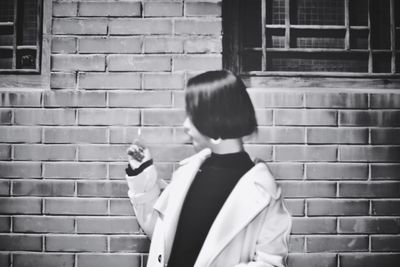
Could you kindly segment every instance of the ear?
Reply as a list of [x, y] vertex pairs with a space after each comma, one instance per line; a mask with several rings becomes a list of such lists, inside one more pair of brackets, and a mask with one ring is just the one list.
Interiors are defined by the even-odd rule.
[[220, 138], [216, 139], [212, 138], [210, 140], [213, 145], [217, 145], [221, 143], [222, 139]]

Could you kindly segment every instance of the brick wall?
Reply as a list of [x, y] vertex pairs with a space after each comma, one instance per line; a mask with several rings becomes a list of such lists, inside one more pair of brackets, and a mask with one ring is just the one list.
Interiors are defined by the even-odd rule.
[[[194, 152], [181, 128], [184, 117], [183, 89], [188, 77], [201, 71], [222, 68], [221, 5], [220, 1], [107, 1], [64, 0], [53, 2], [51, 90], [1, 91], [0, 125], [0, 266], [64, 266], [68, 267], [107, 266], [143, 266], [149, 242], [139, 227], [127, 197], [127, 187], [124, 180], [125, 150], [141, 126], [144, 140], [149, 144], [161, 177], [167, 180], [179, 160]], [[332, 267], [369, 266], [397, 266], [400, 261], [400, 91], [374, 89], [351, 91], [293, 89], [250, 86], [249, 91], [255, 105], [260, 126], [259, 134], [245, 142], [250, 155], [265, 159], [283, 188], [294, 221], [290, 248], [289, 267], [327, 266]]]

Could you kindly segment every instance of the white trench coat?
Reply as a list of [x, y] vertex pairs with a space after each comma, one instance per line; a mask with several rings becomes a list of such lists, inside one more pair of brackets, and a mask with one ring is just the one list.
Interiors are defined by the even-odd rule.
[[[291, 217], [284, 205], [281, 194], [281, 190], [264, 163], [258, 163], [242, 177], [234, 188], [221, 209], [211, 227], [197, 258], [194, 267], [259, 267], [286, 266], [286, 258], [288, 251], [288, 241], [291, 228]], [[210, 155], [210, 151], [206, 149], [181, 162], [181, 166], [173, 175], [172, 181], [160, 195], [161, 187], [154, 166], [150, 166], [143, 172], [137, 176], [127, 177], [129, 188], [128, 194], [140, 225], [151, 239], [151, 243], [147, 265], [149, 267], [163, 267], [167, 265], [173, 242], [182, 205], [189, 188], [202, 162]]]

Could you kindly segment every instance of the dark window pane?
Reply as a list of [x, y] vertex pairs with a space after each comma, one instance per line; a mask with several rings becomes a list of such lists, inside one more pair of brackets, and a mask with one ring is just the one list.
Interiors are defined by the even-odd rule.
[[373, 72], [376, 73], [390, 73], [391, 71], [391, 53], [374, 53], [373, 56]]
[[396, 30], [396, 49], [399, 50], [400, 50], [400, 29]]
[[328, 72], [368, 72], [368, 53], [361, 54], [349, 53], [292, 53], [288, 52], [286, 53], [267, 53], [267, 65], [271, 71], [283, 71]]
[[345, 30], [302, 30], [292, 29], [291, 42], [291, 47], [304, 48], [344, 48], [344, 44]]
[[400, 53], [397, 53], [396, 56], [396, 73], [400, 73]]
[[368, 34], [369, 34], [368, 30], [351, 30], [350, 33], [350, 48], [353, 49], [368, 49]]
[[36, 59], [36, 50], [24, 49], [17, 51], [17, 69], [35, 69]]
[[272, 21], [268, 24], [285, 24], [285, 0], [273, 0], [271, 1], [267, 1], [273, 4], [271, 5], [273, 6], [269, 7], [267, 4], [267, 8], [271, 8], [270, 10], [272, 10], [272, 17], [271, 15]]
[[285, 47], [285, 30], [283, 29], [266, 29], [266, 39], [267, 43], [266, 46], [268, 47], [277, 48], [281, 48]]
[[37, 20], [37, 8], [38, 0], [24, 0], [23, 15], [22, 19], [23, 23], [23, 27], [21, 39], [19, 42], [22, 45], [34, 45], [36, 44], [37, 34], [37, 27], [38, 29]]
[[12, 68], [12, 64], [13, 60], [12, 50], [0, 49], [0, 69], [10, 69]]
[[366, 0], [353, 0], [349, 1], [349, 16], [350, 26], [367, 26], [368, 24], [368, 1]]
[[370, 0], [371, 2], [370, 10], [371, 20], [371, 45], [372, 49], [390, 49], [390, 4], [389, 0]]
[[0, 26], [0, 46], [5, 45], [9, 46], [13, 45], [13, 28], [10, 24], [10, 26]]
[[296, 10], [295, 14], [293, 14], [293, 20], [291, 20], [291, 24], [318, 25], [344, 25], [344, 0], [300, 0], [296, 1], [290, 1], [291, 9], [291, 13]]
[[1, 0], [0, 3], [0, 22], [13, 22], [14, 20], [14, 1], [10, 0]]

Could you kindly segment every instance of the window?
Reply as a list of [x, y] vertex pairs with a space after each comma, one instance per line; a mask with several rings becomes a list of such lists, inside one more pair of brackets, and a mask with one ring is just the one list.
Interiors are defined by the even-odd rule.
[[42, 0], [2, 0], [0, 3], [0, 72], [5, 73], [40, 73], [42, 30]]
[[345, 76], [395, 76], [400, 74], [400, 2], [395, 0], [245, 0], [224, 1], [224, 50], [224, 63], [226, 67], [242, 74], [281, 74], [288, 75], [299, 74]]

